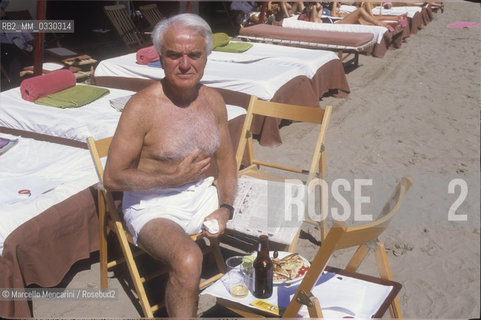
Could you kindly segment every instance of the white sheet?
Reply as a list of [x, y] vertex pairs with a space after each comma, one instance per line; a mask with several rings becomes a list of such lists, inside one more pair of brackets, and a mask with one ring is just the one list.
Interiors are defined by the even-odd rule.
[[[63, 201], [73, 195], [96, 183], [98, 179], [88, 150], [4, 134], [0, 132], [0, 137], [11, 138], [18, 138], [19, 142], [12, 148], [0, 156], [0, 207], [0, 256], [3, 249], [3, 244], [8, 235], [19, 226], [54, 205]], [[31, 190], [31, 196], [26, 198], [20, 197], [17, 192], [22, 189], [27, 189]]]
[[[393, 7], [390, 9], [386, 9], [382, 7], [378, 6], [372, 9], [372, 11], [373, 15], [402, 15], [406, 13], [408, 18], [412, 18], [415, 14], [422, 11], [422, 7], [414, 6], [405, 6]], [[343, 13], [350, 13], [356, 10], [358, 8], [354, 6], [345, 5], [341, 5], [340, 12]]]
[[310, 22], [310, 21], [297, 20], [297, 15], [292, 17], [283, 19], [282, 26], [285, 27], [298, 29], [313, 30], [329, 31], [338, 32], [357, 32], [372, 33], [374, 36], [378, 44], [383, 40], [384, 34], [389, 30], [385, 27], [381, 26], [376, 26], [356, 24], [343, 24], [321, 23]]
[[109, 89], [110, 93], [95, 101], [79, 108], [64, 109], [40, 105], [22, 99], [19, 88], [14, 88], [0, 93], [0, 125], [6, 127], [51, 135], [86, 142], [87, 137], [92, 136], [96, 139], [100, 139], [113, 135], [117, 126], [120, 114], [110, 106], [109, 100], [118, 97], [133, 94], [133, 92], [124, 90], [114, 89]]
[[[209, 57], [201, 83], [214, 87], [226, 89], [245, 93], [251, 95], [255, 95], [264, 100], [270, 100], [281, 86], [297, 76], [305, 76], [311, 79], [320, 67], [330, 61], [338, 58], [334, 52], [255, 43], [253, 47], [243, 54], [235, 53], [213, 52]], [[164, 77], [164, 71], [160, 68], [136, 64], [135, 53], [125, 55], [101, 61], [95, 71], [95, 76], [116, 76], [151, 79], [160, 79]]]
[[[312, 290], [313, 295], [319, 299], [324, 318], [341, 318], [345, 317], [370, 318], [377, 312], [393, 288], [392, 286], [387, 286], [349, 277], [337, 275], [333, 273], [324, 271], [320, 279]], [[222, 283], [222, 278], [203, 291], [201, 294], [208, 294], [213, 296], [231, 300], [249, 307], [252, 302], [257, 299], [249, 292], [247, 297], [243, 298], [233, 298], [226, 289]], [[271, 297], [263, 300], [276, 305], [286, 308], [296, 291], [298, 283], [290, 287], [286, 287], [282, 285], [274, 285], [273, 293]], [[302, 317], [309, 317], [307, 307], [303, 306], [299, 312]], [[236, 272], [239, 271], [235, 269], [228, 272]]]
[[[63, 109], [40, 105], [22, 99], [19, 88], [14, 88], [0, 93], [0, 126], [29, 131], [86, 142], [86, 140], [89, 136], [93, 136], [97, 140], [114, 135], [121, 113], [111, 107], [110, 100], [135, 94], [131, 91], [109, 88], [110, 92], [109, 94], [89, 104], [79, 108]], [[245, 109], [238, 106], [227, 105], [228, 120], [246, 113]]]

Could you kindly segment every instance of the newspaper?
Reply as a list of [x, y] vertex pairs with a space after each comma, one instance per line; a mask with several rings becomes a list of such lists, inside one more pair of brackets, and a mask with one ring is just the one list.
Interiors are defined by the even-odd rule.
[[[283, 244], [290, 244], [296, 235], [301, 225], [304, 218], [304, 212], [303, 208], [306, 208], [307, 198], [305, 185], [288, 181], [284, 182], [278, 182], [270, 181], [248, 177], [241, 177], [238, 181], [238, 188], [234, 205], [235, 210], [233, 219], [228, 222], [227, 228], [233, 230], [256, 237], [262, 234], [267, 234], [271, 240]], [[304, 206], [299, 206], [300, 200]], [[299, 194], [302, 191], [303, 195]]]

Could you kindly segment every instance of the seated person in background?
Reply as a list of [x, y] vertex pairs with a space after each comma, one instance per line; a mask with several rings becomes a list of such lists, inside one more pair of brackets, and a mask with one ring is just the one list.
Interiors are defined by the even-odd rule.
[[232, 1], [230, 7], [230, 9], [234, 16], [235, 22], [237, 25], [244, 26], [248, 24], [252, 16], [255, 16], [258, 9], [258, 4], [254, 1]]
[[[186, 13], [159, 22], [154, 28], [152, 38], [165, 74], [164, 78], [133, 96], [124, 109], [111, 144], [105, 169], [104, 182], [107, 189], [123, 191], [123, 210], [125, 223], [135, 242], [141, 245], [155, 258], [166, 264], [169, 270], [169, 278], [166, 286], [165, 297], [167, 311], [170, 317], [189, 318], [196, 317], [203, 255], [198, 245], [190, 239], [189, 234], [200, 232], [204, 220], [218, 220], [219, 232], [215, 234], [203, 231], [207, 237], [217, 237], [224, 232], [227, 222], [231, 215], [237, 184], [236, 164], [231, 140], [227, 126], [227, 115], [225, 103], [217, 91], [200, 84], [208, 57], [212, 48], [212, 33], [208, 24], [199, 16]], [[213, 185], [213, 178], [204, 176], [212, 159], [218, 167], [217, 187]]]
[[305, 6], [303, 2], [302, 1], [299, 1], [295, 2], [281, 2], [282, 11], [283, 15], [283, 18], [287, 18], [299, 13], [301, 13], [305, 10]]
[[319, 2], [308, 2], [306, 5], [305, 9], [298, 19], [301, 20], [314, 22], [318, 23], [322, 23], [322, 17], [324, 10], [323, 5]]

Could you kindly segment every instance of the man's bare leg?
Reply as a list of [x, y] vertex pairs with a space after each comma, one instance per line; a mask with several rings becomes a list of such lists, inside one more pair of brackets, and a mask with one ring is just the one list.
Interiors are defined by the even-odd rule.
[[199, 247], [181, 227], [170, 220], [159, 218], [148, 222], [141, 230], [139, 234], [138, 241], [153, 257], [167, 264], [169, 268], [169, 278], [165, 292], [166, 306], [169, 317], [189, 318], [196, 317], [197, 313], [199, 289], [199, 285], [202, 268], [202, 260], [203, 256]]

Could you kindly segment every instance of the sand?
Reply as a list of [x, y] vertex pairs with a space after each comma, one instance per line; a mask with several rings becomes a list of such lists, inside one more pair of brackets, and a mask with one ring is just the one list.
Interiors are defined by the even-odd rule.
[[[415, 35], [410, 36], [400, 49], [390, 49], [383, 59], [360, 56], [360, 66], [346, 74], [352, 92], [347, 99], [324, 98], [320, 106], [332, 105], [334, 109], [326, 140], [328, 181], [330, 185], [338, 179], [345, 179], [351, 188], [362, 178], [372, 180], [372, 185], [363, 187], [362, 194], [371, 197], [371, 203], [362, 205], [362, 214], [377, 213], [401, 176], [412, 176], [414, 184], [405, 199], [400, 211], [381, 238], [386, 247], [394, 279], [403, 285], [399, 298], [404, 318], [478, 318], [480, 313], [480, 53], [481, 26], [468, 29], [448, 29], [446, 25], [458, 21], [480, 22], [480, 5], [472, 2], [447, 2], [445, 13], [436, 15], [434, 20]], [[114, 301], [58, 301], [42, 300], [34, 302], [34, 317], [139, 317], [140, 314], [116, 279], [112, 278], [109, 286], [117, 288], [118, 298]], [[293, 124], [281, 129], [283, 144], [280, 148], [264, 150], [256, 149], [263, 155], [299, 165], [307, 165], [310, 149], [316, 133], [300, 124]], [[94, 263], [83, 270], [76, 271], [68, 284], [69, 288], [98, 287], [98, 264]], [[306, 224], [302, 229], [306, 232], [299, 242], [298, 251], [309, 260], [313, 257], [318, 246], [311, 238], [319, 238], [319, 230]], [[200, 296], [199, 315], [210, 311], [216, 300], [207, 296]], [[359, 271], [371, 274], [376, 274], [374, 259], [371, 254]], [[339, 266], [345, 263], [349, 252], [341, 252], [329, 264]], [[353, 191], [340, 191], [353, 207]], [[329, 208], [344, 208], [330, 195]], [[332, 224], [332, 215], [328, 215], [328, 223]], [[354, 212], [346, 215], [352, 220]]]

